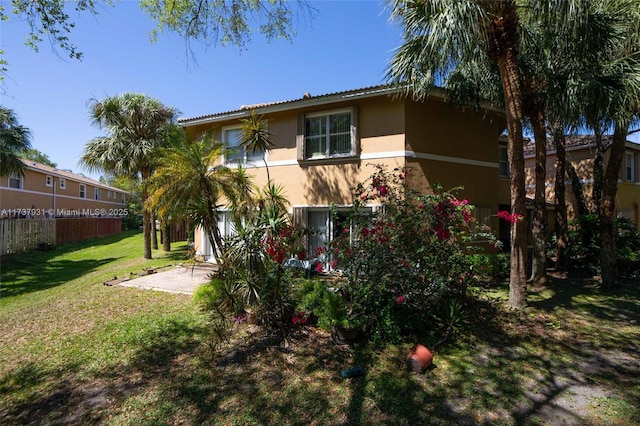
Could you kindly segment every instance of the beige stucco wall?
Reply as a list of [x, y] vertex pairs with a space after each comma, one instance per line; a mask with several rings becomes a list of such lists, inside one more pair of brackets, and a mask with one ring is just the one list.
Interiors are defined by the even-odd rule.
[[[422, 191], [430, 184], [439, 183], [446, 189], [464, 185], [460, 196], [475, 204], [490, 208], [497, 214], [498, 204], [509, 202], [508, 180], [498, 180], [498, 141], [505, 122], [497, 113], [461, 111], [437, 98], [431, 98], [423, 103], [383, 96], [358, 100], [276, 113], [267, 115], [269, 130], [278, 144], [268, 153], [269, 172], [273, 181], [282, 186], [291, 206], [326, 206], [330, 204], [347, 205], [352, 201], [351, 188], [368, 178], [374, 170], [374, 164], [386, 165], [389, 170], [406, 166], [412, 169], [409, 182]], [[356, 158], [297, 162], [296, 138], [299, 114], [347, 108], [357, 106], [357, 130], [360, 143], [360, 155]], [[202, 132], [213, 130], [219, 139], [223, 128], [240, 124], [240, 118], [206, 125], [189, 126], [186, 131], [196, 139]], [[262, 164], [248, 170], [259, 187], [266, 183], [266, 170]], [[406, 157], [407, 152], [435, 154], [440, 157], [450, 157], [453, 161]], [[202, 248], [202, 233], [196, 232], [196, 249]]]
[[406, 100], [406, 149], [412, 151], [419, 157], [425, 155], [429, 158], [412, 158], [407, 160], [407, 164], [416, 175], [416, 186], [423, 188], [439, 184], [446, 190], [458, 187], [464, 187], [459, 193], [460, 197], [468, 199], [470, 203], [489, 207], [496, 212], [498, 204], [509, 200], [508, 181], [506, 186], [498, 179], [498, 139], [504, 127], [504, 121], [498, 115], [484, 111], [461, 110], [450, 104], [438, 99], [422, 103]]
[[[593, 177], [593, 164], [596, 151], [594, 147], [585, 147], [578, 149], [570, 149], [567, 153], [567, 158], [574, 166], [578, 175], [583, 183], [583, 191], [588, 204], [592, 201]], [[616, 198], [616, 209], [628, 216], [638, 225], [640, 222], [640, 217], [638, 213], [638, 205], [640, 201], [640, 182], [627, 182], [621, 179], [618, 182], [618, 188]], [[554, 152], [547, 156], [546, 169], [546, 190], [547, 202], [555, 203], [555, 165], [556, 157]], [[566, 179], [566, 197], [568, 214], [570, 218], [575, 218], [577, 210], [577, 202], [569, 179]], [[525, 161], [528, 197], [534, 195], [534, 158], [529, 158]], [[605, 154], [605, 166], [608, 160], [608, 150]]]

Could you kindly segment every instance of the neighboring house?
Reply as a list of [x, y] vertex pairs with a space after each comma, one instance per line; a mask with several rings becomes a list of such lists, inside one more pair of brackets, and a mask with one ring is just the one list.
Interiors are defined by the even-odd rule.
[[[223, 163], [232, 166], [241, 163], [246, 167], [258, 186], [265, 186], [267, 179], [263, 158], [266, 158], [272, 180], [283, 186], [291, 207], [290, 211], [295, 223], [316, 230], [315, 235], [309, 238], [307, 250], [311, 253], [331, 239], [340, 229], [341, 215], [334, 221], [330, 213], [330, 205], [346, 210], [352, 200], [352, 188], [372, 174], [374, 164], [384, 164], [391, 170], [396, 167], [405, 167], [409, 170], [408, 183], [415, 188], [425, 192], [430, 185], [440, 184], [445, 190], [463, 186], [458, 195], [476, 206], [476, 218], [498, 230], [498, 209], [509, 206], [509, 183], [505, 144], [498, 142], [506, 126], [503, 111], [487, 107], [479, 111], [458, 108], [446, 101], [444, 91], [434, 90], [426, 100], [421, 102], [399, 96], [399, 90], [389, 86], [378, 86], [317, 96], [308, 95], [294, 100], [242, 107], [237, 110], [178, 120], [192, 137], [197, 138], [204, 132], [211, 131], [232, 149], [224, 156]], [[268, 120], [269, 131], [274, 135], [276, 146], [268, 152], [255, 155], [237, 149], [241, 120], [249, 115], [252, 109]], [[195, 234], [196, 250], [207, 258], [212, 254], [208, 241], [200, 231]], [[220, 223], [223, 232], [229, 232], [229, 223]]]
[[2, 218], [11, 217], [71, 217], [90, 216], [97, 217], [126, 216], [126, 202], [127, 192], [88, 178], [82, 175], [52, 167], [29, 160], [23, 159], [24, 167], [24, 176], [9, 176], [0, 178], [0, 214]]
[[[638, 225], [640, 220], [639, 212], [640, 192], [640, 145], [627, 140], [625, 153], [622, 163], [618, 184], [616, 199], [617, 216], [628, 218]], [[593, 177], [594, 171], [593, 166], [596, 153], [595, 135], [574, 135], [566, 137], [566, 153], [567, 159], [574, 167], [581, 183], [588, 207], [592, 202]], [[556, 154], [554, 142], [550, 140], [547, 147], [546, 178], [546, 194], [548, 202], [555, 203], [555, 170]], [[534, 163], [535, 163], [534, 142], [530, 141], [525, 147], [525, 159], [527, 190], [528, 196], [533, 197], [535, 186]], [[568, 176], [565, 181], [567, 206], [570, 218], [575, 218], [577, 210], [577, 201], [573, 191], [571, 180]], [[604, 137], [602, 142], [605, 149], [604, 165], [608, 160], [609, 152], [608, 148], [611, 142], [609, 138]]]

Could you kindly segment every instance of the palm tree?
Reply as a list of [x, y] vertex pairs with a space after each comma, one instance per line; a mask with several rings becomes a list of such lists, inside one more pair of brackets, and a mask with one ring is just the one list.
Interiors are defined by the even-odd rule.
[[[268, 123], [266, 119], [256, 114], [255, 110], [252, 110], [249, 116], [242, 120], [242, 132], [240, 136], [240, 146], [248, 152], [255, 154], [257, 153], [265, 153], [275, 146], [274, 136], [268, 130]], [[267, 174], [268, 184], [271, 182], [266, 156], [263, 154], [263, 160], [265, 164]]]
[[[487, 58], [497, 65], [504, 97], [508, 137], [509, 164], [511, 172], [511, 209], [514, 214], [525, 216], [525, 186], [522, 126], [523, 120], [521, 78], [517, 60], [519, 19], [516, 2], [512, 0], [438, 1], [411, 2], [394, 0], [392, 4], [392, 16], [399, 20], [404, 28], [405, 44], [398, 49], [390, 65], [388, 79], [402, 84], [410, 83], [410, 89], [415, 97], [425, 97], [437, 78], [444, 79], [461, 62], [483, 61]], [[511, 230], [511, 263], [509, 304], [514, 307], [526, 306], [526, 230], [524, 221], [514, 221]]]
[[[133, 93], [127, 93], [98, 100], [91, 100], [90, 105], [90, 115], [93, 123], [107, 132], [108, 136], [99, 137], [87, 142], [79, 162], [90, 171], [102, 171], [117, 175], [140, 176], [143, 183], [142, 201], [145, 202], [150, 193], [144, 184], [152, 174], [156, 157], [160, 148], [168, 143], [170, 126], [176, 117], [177, 111], [146, 95]], [[144, 254], [145, 259], [151, 259], [151, 240], [150, 229], [151, 215], [148, 208], [143, 208]]]
[[24, 165], [18, 154], [31, 148], [31, 133], [29, 129], [19, 124], [15, 113], [10, 109], [0, 105], [0, 176], [4, 176], [17, 175], [22, 176], [24, 173]]
[[222, 143], [213, 140], [209, 135], [205, 135], [200, 141], [189, 141], [185, 136], [178, 145], [163, 149], [155, 172], [148, 181], [148, 187], [152, 193], [144, 205], [149, 209], [156, 209], [162, 217], [188, 217], [195, 223], [201, 225], [208, 236], [216, 261], [221, 262], [224, 249], [224, 244], [221, 232], [218, 226], [220, 215], [225, 204], [233, 208], [242, 204], [245, 199], [251, 196], [252, 188], [250, 179], [243, 169], [230, 169], [220, 164], [224, 147]]

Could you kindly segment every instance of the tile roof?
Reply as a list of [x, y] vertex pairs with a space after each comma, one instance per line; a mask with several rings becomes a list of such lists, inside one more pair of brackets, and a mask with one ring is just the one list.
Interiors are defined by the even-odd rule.
[[232, 115], [244, 115], [252, 109], [260, 109], [277, 106], [287, 106], [291, 104], [307, 102], [312, 103], [325, 99], [336, 98], [340, 100], [356, 97], [367, 96], [373, 96], [386, 93], [399, 93], [405, 88], [390, 84], [371, 86], [362, 88], [336, 92], [313, 96], [308, 93], [299, 98], [288, 100], [278, 101], [248, 105], [242, 105], [239, 109], [216, 113], [192, 117], [178, 118], [178, 124], [185, 124], [202, 121], [212, 120], [219, 117], [226, 117]]
[[[310, 106], [376, 96], [400, 94], [408, 90], [409, 86], [405, 85], [387, 84], [369, 86], [361, 88], [335, 92], [313, 96], [307, 92], [301, 97], [295, 99], [247, 105], [242, 105], [239, 109], [216, 113], [192, 117], [179, 118], [178, 123], [182, 125], [190, 125], [243, 117], [249, 114], [250, 110], [255, 109], [260, 113], [263, 113], [288, 110]], [[430, 90], [428, 96], [443, 99], [447, 99], [447, 93], [443, 88], [436, 87]], [[503, 113], [503, 111], [487, 103], [484, 103], [480, 106], [485, 109]]]
[[72, 172], [68, 170], [60, 169], [56, 168], [27, 159], [21, 158], [22, 161], [28, 169], [41, 172], [45, 174], [56, 175], [56, 176], [102, 188], [121, 192], [128, 193], [122, 189], [111, 186], [89, 178], [81, 174]]
[[[586, 135], [567, 135], [565, 139], [566, 145], [565, 144], [567, 150], [572, 150], [587, 147], [595, 146], [595, 135], [591, 134]], [[535, 139], [530, 139], [525, 141], [524, 152], [525, 157], [531, 157], [535, 155]], [[556, 153], [555, 143], [553, 137], [547, 135], [547, 153]], [[603, 135], [602, 140], [606, 150], [610, 144], [612, 136], [610, 135]]]

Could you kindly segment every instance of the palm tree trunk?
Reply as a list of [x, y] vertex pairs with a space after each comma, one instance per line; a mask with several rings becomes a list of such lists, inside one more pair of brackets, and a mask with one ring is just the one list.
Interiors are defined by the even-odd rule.
[[142, 193], [143, 217], [143, 229], [144, 251], [144, 259], [152, 259], [151, 244], [151, 230], [150, 226], [151, 222], [151, 216], [150, 212], [148, 208], [144, 207], [149, 196], [148, 190], [145, 184], [146, 179], [148, 179], [149, 175], [149, 169], [143, 169], [141, 174], [142, 176], [142, 184], [143, 188]]
[[[524, 217], [526, 213], [525, 196], [525, 181], [522, 124], [521, 90], [514, 37], [512, 45], [502, 46], [501, 53], [496, 58], [504, 90], [508, 136], [508, 153], [510, 170], [511, 208], [512, 213]], [[511, 226], [511, 255], [509, 303], [511, 307], [518, 308], [526, 306], [527, 297], [526, 262], [527, 258], [526, 247], [526, 220], [515, 220]], [[504, 35], [498, 32], [498, 36]]]
[[568, 224], [567, 213], [565, 180], [566, 172], [566, 156], [564, 128], [556, 123], [553, 129], [553, 135], [556, 151], [555, 201], [555, 219], [556, 241], [556, 271], [567, 271], [568, 267]]
[[596, 148], [596, 152], [593, 167], [593, 176], [594, 178], [592, 194], [592, 203], [591, 212], [594, 214], [599, 214], [602, 196], [602, 191], [604, 183], [604, 172], [605, 168], [604, 163], [604, 148], [602, 142], [602, 129], [598, 126], [594, 129]]
[[571, 181], [572, 190], [576, 199], [577, 205], [577, 214], [581, 217], [589, 214], [589, 210], [587, 202], [584, 193], [584, 189], [577, 172], [571, 161], [566, 161], [566, 170], [569, 177]]
[[612, 144], [610, 148], [610, 153], [605, 172], [602, 193], [602, 200], [599, 211], [599, 227], [601, 242], [601, 246], [600, 259], [601, 265], [602, 287], [609, 289], [618, 289], [620, 285], [619, 278], [619, 272], [617, 266], [613, 221], [615, 213], [615, 199], [617, 191], [617, 183], [624, 155], [627, 132], [627, 122], [616, 121]]
[[171, 230], [168, 220], [164, 219], [163, 221], [162, 219], [162, 227], [161, 238], [163, 247], [163, 251], [168, 252], [172, 251], [171, 250], [171, 234], [170, 230]]
[[540, 285], [544, 285], [547, 281], [546, 270], [546, 235], [547, 231], [546, 210], [546, 137], [544, 112], [540, 109], [536, 114], [531, 114], [530, 117], [533, 129], [535, 142], [535, 187], [534, 208], [532, 220], [532, 232], [533, 248], [532, 267], [531, 271], [530, 282]]
[[157, 234], [156, 217], [155, 213], [151, 213], [151, 231], [152, 243], [152, 247], [154, 250], [158, 250], [158, 239]]

